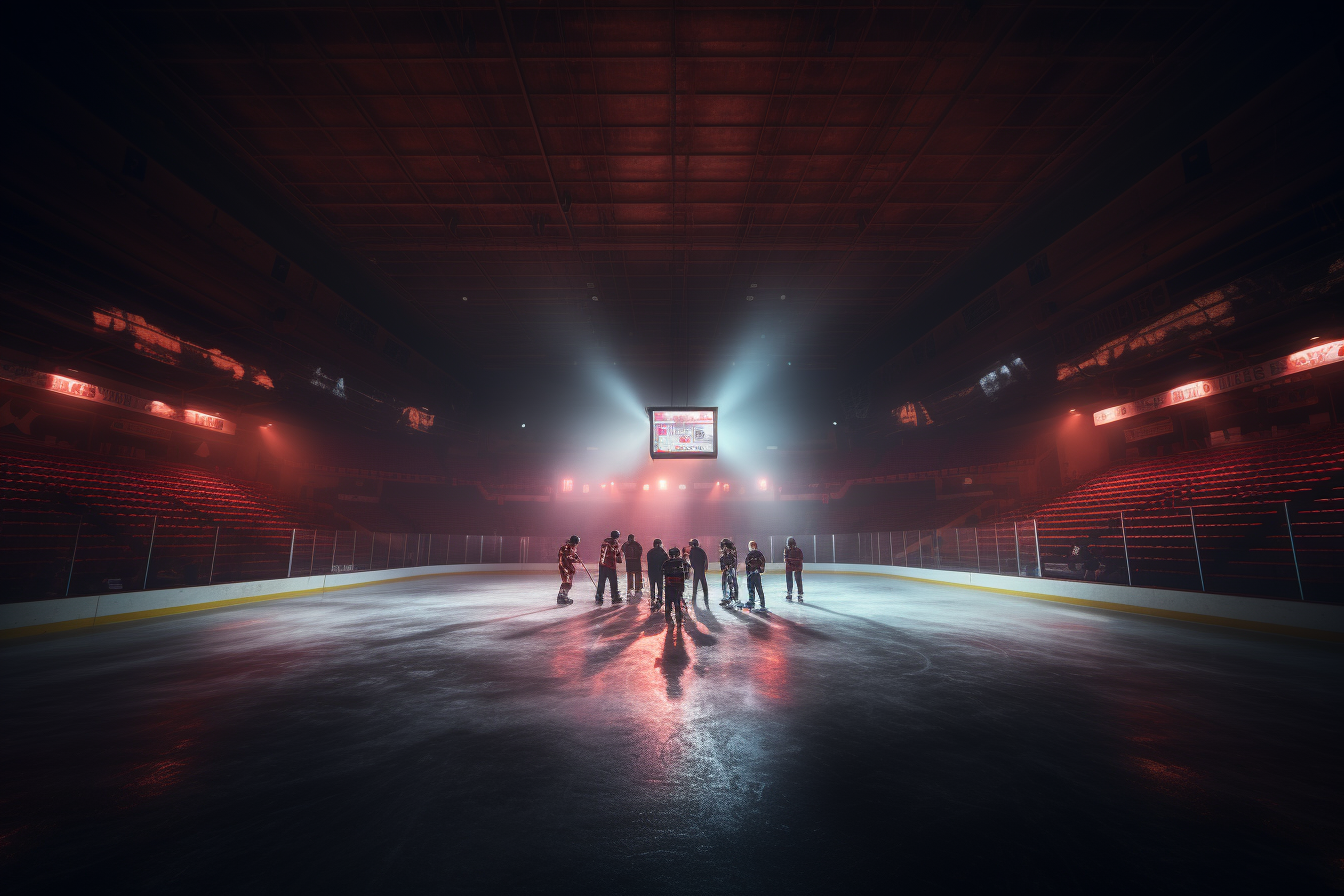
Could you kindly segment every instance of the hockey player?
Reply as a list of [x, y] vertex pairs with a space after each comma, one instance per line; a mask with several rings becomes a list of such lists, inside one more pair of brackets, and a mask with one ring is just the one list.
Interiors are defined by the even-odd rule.
[[627, 577], [627, 593], [632, 594], [643, 591], [641, 564], [644, 553], [642, 545], [636, 541], [633, 533], [628, 536], [623, 548]]
[[622, 551], [618, 530], [611, 530], [610, 536], [602, 542], [600, 550], [599, 567], [599, 574], [595, 599], [599, 605], [603, 603], [606, 582], [610, 582], [612, 594], [612, 604], [622, 603], [618, 585], [617, 569], [622, 560]]
[[682, 558], [680, 549], [674, 546], [669, 553], [669, 557], [662, 566], [662, 573], [666, 595], [665, 617], [671, 625], [674, 609], [678, 626], [682, 625], [684, 582], [691, 570], [686, 560]]
[[694, 573], [692, 591], [692, 605], [695, 601], [698, 586], [703, 586], [706, 605], [708, 608], [708, 589], [705, 575], [708, 564], [708, 558], [706, 553], [700, 546], [698, 539], [692, 537], [689, 548], [689, 564]]
[[662, 539], [655, 539], [646, 557], [649, 578], [650, 607], [652, 612], [656, 612], [664, 599], [662, 574], [663, 566], [669, 556], [668, 552], [664, 550]]
[[749, 551], [745, 559], [749, 597], [748, 602], [748, 608], [754, 608], [757, 594], [759, 595], [761, 609], [765, 610], [765, 597], [762, 582], [762, 576], [765, 569], [766, 560], [765, 556], [758, 548], [757, 542], [749, 541]]
[[732, 541], [725, 537], [720, 542], [720, 555], [719, 560], [721, 572], [721, 588], [722, 594], [721, 605], [730, 606], [736, 603], [738, 595], [738, 588], [736, 574], [738, 559], [737, 551]]
[[793, 601], [792, 593], [794, 584], [796, 581], [798, 592], [798, 601], [804, 601], [802, 580], [803, 554], [794, 537], [789, 537], [785, 551], [784, 550], [786, 586], [786, 599]]
[[561, 583], [557, 598], [557, 604], [565, 605], [574, 603], [569, 596], [575, 573], [575, 563], [579, 561], [578, 551], [577, 547], [580, 541], [578, 535], [573, 535], [560, 546], [558, 553], [558, 567], [561, 579]]

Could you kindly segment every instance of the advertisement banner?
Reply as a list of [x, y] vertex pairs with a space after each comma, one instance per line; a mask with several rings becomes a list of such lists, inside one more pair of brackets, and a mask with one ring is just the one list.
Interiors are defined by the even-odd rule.
[[1174, 433], [1174, 425], [1171, 418], [1162, 418], [1149, 424], [1124, 430], [1124, 436], [1127, 443], [1146, 439], [1165, 434]]
[[234, 423], [223, 418], [190, 409], [178, 409], [156, 400], [146, 399], [134, 394], [76, 380], [71, 378], [39, 371], [0, 359], [0, 378], [44, 390], [182, 423], [232, 435], [237, 431]]
[[1301, 351], [1204, 380], [1195, 381], [1139, 400], [1094, 412], [1094, 425], [1098, 426], [1216, 394], [1231, 391], [1344, 360], [1344, 339], [1308, 347]]

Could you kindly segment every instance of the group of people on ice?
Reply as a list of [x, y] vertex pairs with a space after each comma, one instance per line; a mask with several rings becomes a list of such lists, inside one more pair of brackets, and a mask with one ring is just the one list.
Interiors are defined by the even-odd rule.
[[[662, 608], [669, 623], [682, 624], [684, 590], [687, 579], [692, 581], [692, 606], [702, 586], [706, 607], [710, 604], [706, 574], [710, 559], [698, 540], [693, 537], [684, 549], [675, 545], [665, 550], [662, 538], [656, 539], [647, 554], [631, 533], [623, 544], [618, 530], [613, 530], [600, 546], [597, 578], [593, 579], [596, 604], [603, 604], [608, 583], [613, 604], [623, 603], [619, 590], [617, 569], [624, 563], [627, 576], [627, 593], [643, 593], [643, 562], [647, 560], [651, 613]], [[755, 609], [758, 597], [761, 611], [765, 611], [765, 594], [762, 579], [768, 562], [755, 541], [751, 541], [745, 559], [748, 599], [745, 605], [739, 601], [737, 574], [739, 560], [737, 548], [731, 539], [723, 538], [719, 544], [719, 562], [722, 598], [720, 604], [725, 607]], [[578, 554], [579, 536], [573, 535], [558, 550], [558, 566], [561, 580], [557, 604], [573, 604], [569, 595], [578, 566], [591, 576]], [[795, 583], [799, 602], [804, 600], [802, 578], [803, 554], [794, 537], [789, 537], [784, 551], [786, 598], [792, 602]]]

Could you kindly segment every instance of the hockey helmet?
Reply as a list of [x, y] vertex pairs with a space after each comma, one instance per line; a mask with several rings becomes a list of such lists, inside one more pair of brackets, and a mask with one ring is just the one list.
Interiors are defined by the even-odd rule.
[[668, 552], [670, 558], [676, 558], [680, 557], [681, 552], [679, 547], [673, 546]]
[[796, 541], [794, 537], [789, 537], [787, 540], [787, 544], [791, 547], [796, 546]]
[[749, 548], [753, 550], [757, 549], [758, 546], [756, 541], [749, 541]]
[[662, 546], [663, 542], [661, 538], [655, 538], [653, 542], [654, 546], [658, 547]]
[[617, 530], [613, 529], [610, 533], [610, 538], [618, 538], [621, 533]]
[[576, 535], [571, 535], [568, 540], [568, 544], [576, 545], [580, 543], [580, 538]]
[[726, 537], [721, 539], [720, 543], [719, 543], [721, 547], [726, 546], [732, 545], [732, 540]]
[[699, 547], [700, 545], [698, 538], [692, 538], [689, 543], [692, 547]]

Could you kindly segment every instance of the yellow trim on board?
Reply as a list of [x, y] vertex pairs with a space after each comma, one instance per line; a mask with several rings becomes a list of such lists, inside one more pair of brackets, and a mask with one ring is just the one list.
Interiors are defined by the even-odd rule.
[[482, 572], [458, 571], [420, 574], [365, 582], [345, 583], [314, 588], [283, 592], [274, 592], [258, 595], [101, 616], [84, 617], [70, 620], [0, 630], [0, 639], [6, 639], [61, 632], [70, 630], [220, 608], [250, 603], [316, 595], [328, 592], [375, 585], [385, 582], [401, 582], [443, 576], [517, 574], [544, 575], [550, 570], [499, 570]]
[[831, 574], [888, 577], [930, 584], [947, 585], [1003, 595], [1070, 604], [1092, 608], [1145, 615], [1182, 621], [1236, 628], [1267, 633], [1334, 642], [1344, 642], [1344, 632], [1307, 628], [1155, 608], [1023, 591], [918, 577], [895, 573], [848, 570], [825, 570], [820, 573]]
[[[1344, 642], [1344, 633], [1132, 605], [1037, 593], [912, 576], [893, 572], [846, 570], [819, 570], [817, 574], [869, 576], [898, 579], [929, 584], [948, 585], [990, 593], [1156, 617], [1331, 642]], [[16, 638], [220, 608], [258, 602], [308, 596], [393, 582], [402, 582], [427, 578], [468, 575], [547, 575], [551, 570], [501, 570], [479, 571], [466, 570], [428, 573], [363, 582], [352, 582], [287, 592], [280, 592], [103, 616], [99, 616], [0, 630], [0, 639]]]

